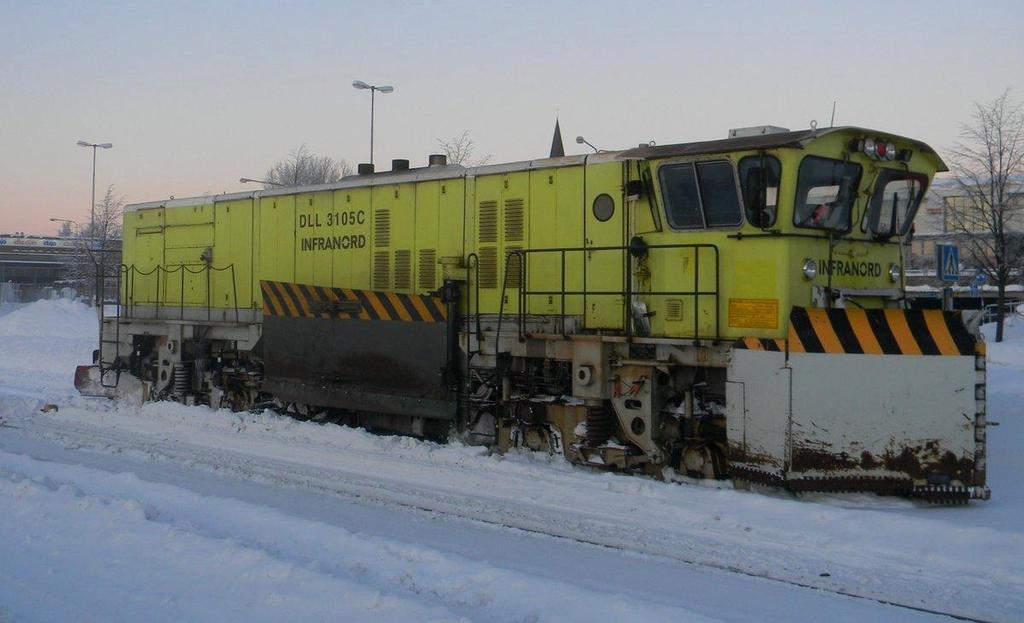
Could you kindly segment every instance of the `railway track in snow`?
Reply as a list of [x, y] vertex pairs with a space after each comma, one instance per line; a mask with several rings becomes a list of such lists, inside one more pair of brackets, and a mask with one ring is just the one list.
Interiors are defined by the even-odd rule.
[[[500, 495], [500, 491], [453, 491], [451, 486], [425, 485], [422, 478], [401, 478], [411, 472], [440, 468], [431, 462], [398, 458], [399, 469], [393, 469], [397, 458], [346, 448], [359, 468], [319, 465], [301, 460], [254, 453], [220, 438], [216, 447], [38, 415], [7, 423], [33, 434], [75, 447], [105, 452], [132, 451], [153, 459], [166, 460], [248, 479], [337, 496], [368, 504], [399, 507], [446, 518], [483, 523], [503, 529], [511, 529], [744, 576], [964, 621], [1005, 621], [1006, 597], [985, 578], [966, 574], [951, 586], [948, 575], [930, 573], [922, 565], [903, 560], [878, 560], [868, 553], [860, 559], [844, 556], [841, 562], [829, 558], [828, 553], [794, 552], [792, 544], [733, 539], [697, 530], [632, 522], [618, 513], [604, 515], [599, 508], [582, 510]], [[373, 476], [374, 462], [390, 462], [390, 477]], [[1002, 600], [1003, 608], [986, 608]], [[284, 446], [282, 452], [295, 452], [293, 447]], [[501, 478], [494, 476], [495, 484], [500, 486]]]

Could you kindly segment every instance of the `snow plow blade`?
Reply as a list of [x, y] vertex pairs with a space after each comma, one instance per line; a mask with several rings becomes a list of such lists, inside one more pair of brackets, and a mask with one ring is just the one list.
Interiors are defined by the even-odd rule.
[[85, 396], [126, 399], [135, 404], [142, 404], [148, 397], [147, 386], [135, 377], [126, 372], [121, 373], [109, 368], [101, 371], [100, 365], [78, 365], [75, 371], [74, 384], [79, 393]]
[[967, 330], [958, 313], [932, 310], [793, 308], [786, 339], [741, 338], [730, 353], [727, 426], [731, 472], [734, 478], [782, 486], [794, 491], [867, 491], [921, 498], [938, 503], [963, 503], [970, 499], [989, 499], [990, 493], [985, 483], [985, 345]]

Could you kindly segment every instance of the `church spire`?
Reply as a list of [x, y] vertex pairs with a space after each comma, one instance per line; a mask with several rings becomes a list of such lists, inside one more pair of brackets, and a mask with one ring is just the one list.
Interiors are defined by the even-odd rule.
[[550, 157], [564, 157], [565, 153], [558, 119], [556, 116], [556, 122], [550, 152]]

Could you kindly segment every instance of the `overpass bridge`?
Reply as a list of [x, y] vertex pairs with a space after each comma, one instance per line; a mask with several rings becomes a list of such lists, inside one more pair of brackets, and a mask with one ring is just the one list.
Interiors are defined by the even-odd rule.
[[[18, 234], [0, 234], [0, 302], [30, 301], [51, 296], [53, 292], [66, 287], [74, 288], [84, 293], [86, 284], [81, 277], [77, 278], [71, 274], [76, 272], [85, 274], [92, 270], [90, 261], [84, 247], [86, 241], [76, 238], [37, 236]], [[107, 253], [107, 262], [116, 265], [120, 262], [121, 240], [107, 241], [108, 248], [116, 249], [113, 254]], [[90, 268], [77, 271], [71, 270], [76, 266], [86, 265]]]

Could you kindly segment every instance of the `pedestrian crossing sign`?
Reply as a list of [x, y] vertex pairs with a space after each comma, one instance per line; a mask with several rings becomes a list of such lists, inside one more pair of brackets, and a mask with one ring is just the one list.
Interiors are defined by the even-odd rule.
[[959, 281], [960, 275], [960, 268], [959, 247], [952, 245], [937, 245], [937, 275], [942, 281], [953, 282]]

